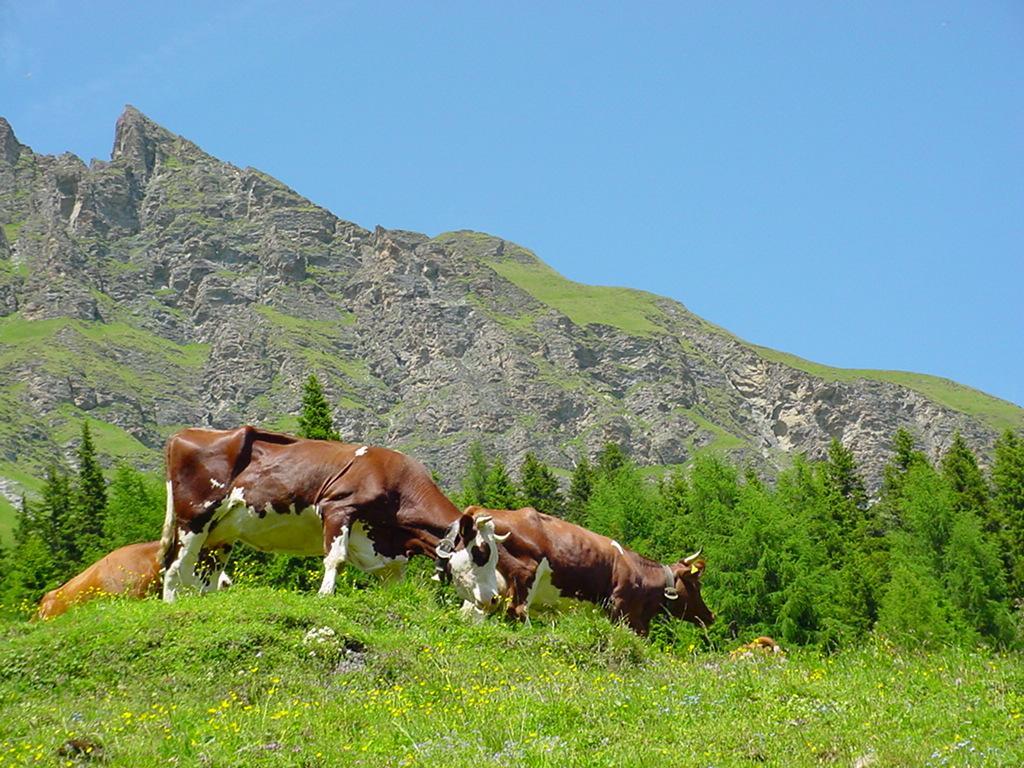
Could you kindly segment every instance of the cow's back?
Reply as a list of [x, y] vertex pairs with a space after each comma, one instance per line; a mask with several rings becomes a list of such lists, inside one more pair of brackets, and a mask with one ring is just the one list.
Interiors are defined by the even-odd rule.
[[499, 569], [513, 571], [518, 567], [514, 561], [539, 563], [546, 560], [552, 575], [552, 582], [564, 596], [601, 602], [606, 599], [611, 586], [617, 559], [624, 556], [624, 549], [611, 539], [565, 520], [528, 507], [516, 510], [479, 510], [494, 517], [498, 534], [512, 533], [503, 545], [508, 555], [499, 559]]
[[133, 597], [144, 597], [156, 586], [160, 573], [160, 541], [154, 541], [129, 545], [117, 549], [95, 562], [61, 586], [47, 593], [40, 602], [37, 617], [43, 619], [50, 618], [63, 614], [71, 606], [105, 595], [125, 595]]

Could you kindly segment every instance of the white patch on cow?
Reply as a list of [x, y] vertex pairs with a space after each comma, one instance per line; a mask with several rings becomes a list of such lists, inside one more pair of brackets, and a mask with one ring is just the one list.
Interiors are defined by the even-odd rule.
[[216, 480], [215, 478], [210, 478], [210, 483], [213, 489], [220, 489], [225, 487], [225, 484]]
[[356, 521], [351, 528], [348, 543], [347, 562], [362, 571], [382, 575], [389, 575], [383, 571], [395, 571], [394, 575], [400, 575], [408, 559], [406, 556], [386, 557], [377, 552], [372, 541], [369, 537], [368, 530], [362, 521]]
[[534, 606], [541, 608], [558, 608], [567, 599], [552, 582], [552, 570], [549, 562], [546, 557], [540, 561], [534, 575], [534, 580], [530, 587], [526, 600], [527, 608]]
[[611, 546], [618, 551], [620, 555], [625, 555], [624, 551], [621, 545], [617, 541], [613, 540], [611, 542]]
[[360, 457], [364, 455], [369, 451], [369, 447], [364, 445], [355, 451], [355, 456]]
[[296, 513], [291, 511], [294, 507], [285, 512], [279, 513], [269, 504], [265, 504], [262, 513], [245, 503], [243, 489], [235, 488], [214, 514], [215, 527], [211, 531], [208, 548], [240, 541], [261, 551], [274, 551], [303, 556], [323, 556], [323, 524], [314, 506], [309, 506]]

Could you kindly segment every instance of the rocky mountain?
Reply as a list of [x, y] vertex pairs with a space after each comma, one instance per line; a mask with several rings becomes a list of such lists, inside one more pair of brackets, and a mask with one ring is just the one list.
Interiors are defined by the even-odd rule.
[[769, 473], [799, 450], [819, 458], [833, 436], [849, 445], [876, 484], [896, 427], [908, 427], [930, 454], [940, 452], [957, 429], [983, 454], [1003, 427], [1024, 427], [1023, 409], [945, 380], [905, 373], [830, 369], [746, 343], [671, 300], [633, 290], [584, 286], [564, 279], [523, 247], [489, 235], [464, 231], [436, 235], [362, 227], [338, 218], [264, 173], [222, 162], [128, 107], [117, 122], [111, 161], [86, 164], [73, 155], [42, 156], [20, 143], [7, 121], [0, 119], [0, 486], [13, 498], [50, 457], [66, 451], [87, 416], [103, 451], [156, 468], [165, 436], [183, 425], [229, 426], [248, 421], [285, 429], [294, 427], [301, 381], [315, 371], [336, 407], [336, 424], [346, 438], [398, 447], [422, 459], [450, 482], [461, 474], [468, 445], [477, 439], [515, 464], [528, 449], [564, 470], [608, 440], [620, 441], [642, 465], [681, 465], [703, 450], [719, 450]]

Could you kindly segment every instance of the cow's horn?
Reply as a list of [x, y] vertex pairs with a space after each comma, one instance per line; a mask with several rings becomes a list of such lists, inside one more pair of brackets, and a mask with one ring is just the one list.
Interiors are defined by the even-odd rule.
[[492, 521], [492, 516], [486, 514], [476, 516], [474, 521], [475, 527], [479, 530], [480, 526]]
[[686, 558], [682, 562], [686, 565], [691, 565], [700, 555], [703, 549], [698, 549], [694, 554]]
[[495, 539], [499, 544], [505, 541], [511, 536], [511, 531], [504, 534], [495, 534]]
[[679, 598], [678, 590], [674, 587], [666, 587], [664, 591], [665, 597], [670, 600], [675, 600]]

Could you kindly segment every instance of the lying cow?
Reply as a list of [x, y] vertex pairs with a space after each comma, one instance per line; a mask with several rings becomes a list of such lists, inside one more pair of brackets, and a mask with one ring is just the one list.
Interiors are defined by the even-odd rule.
[[[167, 482], [167, 510], [161, 543], [161, 560], [165, 568], [163, 598], [172, 603], [181, 587], [215, 588], [216, 580], [201, 585], [195, 574], [195, 563], [203, 551], [223, 552], [221, 568], [232, 544], [239, 540], [260, 550], [324, 556], [324, 574], [320, 594], [333, 594], [338, 566], [347, 562], [366, 572], [401, 574], [409, 557], [420, 554], [434, 558], [436, 544], [462, 515], [435, 484], [425, 466], [403, 454], [383, 448], [304, 439], [247, 426], [231, 430], [186, 429], [169, 438], [166, 450]], [[476, 595], [482, 609], [497, 600], [497, 590]]]
[[128, 545], [115, 550], [94, 563], [61, 586], [47, 593], [40, 602], [37, 614], [38, 619], [53, 618], [66, 612], [72, 606], [104, 595], [123, 595], [141, 598], [153, 592], [159, 582], [160, 570], [159, 550], [160, 542], [155, 541]]
[[[553, 606], [568, 598], [588, 601], [605, 606], [613, 620], [624, 620], [637, 634], [647, 635], [651, 620], [662, 611], [700, 626], [709, 626], [715, 618], [700, 596], [700, 578], [706, 562], [696, 553], [669, 566], [655, 562], [621, 546], [618, 542], [566, 521], [528, 508], [506, 511], [469, 507], [466, 514], [489, 522], [474, 533], [465, 522], [451, 528], [446, 536], [448, 543], [440, 545], [440, 565], [451, 577], [461, 597], [470, 601], [474, 593], [466, 587], [488, 577], [486, 554], [489, 559], [492, 548], [497, 550], [497, 590], [510, 600], [509, 611], [516, 618], [527, 619], [530, 606]], [[457, 559], [446, 554], [460, 544], [470, 554]]]

